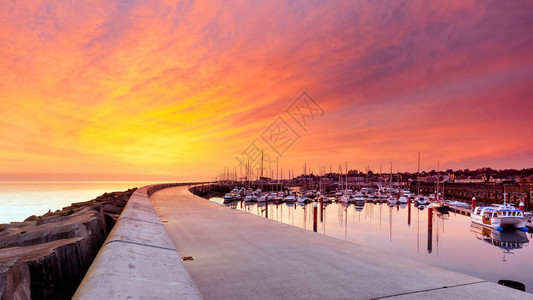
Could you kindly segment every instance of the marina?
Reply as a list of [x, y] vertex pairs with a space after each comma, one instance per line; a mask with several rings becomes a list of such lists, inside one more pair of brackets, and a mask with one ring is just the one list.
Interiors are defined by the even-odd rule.
[[[470, 208], [449, 206], [443, 212], [437, 207], [433, 208], [423, 205], [415, 205], [415, 201], [407, 203], [383, 201], [368, 200], [362, 203], [345, 202], [344, 194], [340, 197], [328, 197], [333, 203], [308, 201], [306, 203], [278, 202], [270, 201], [259, 203], [241, 201], [225, 202], [222, 198], [212, 197], [210, 200], [226, 206], [311, 231], [315, 231], [322, 234], [365, 246], [369, 246], [378, 251], [397, 255], [477, 277], [497, 283], [502, 280], [510, 280], [523, 283], [527, 292], [533, 292], [533, 279], [531, 275], [533, 250], [528, 244], [532, 237], [532, 233], [514, 229], [497, 230], [471, 222]], [[315, 208], [317, 209], [315, 226]]]

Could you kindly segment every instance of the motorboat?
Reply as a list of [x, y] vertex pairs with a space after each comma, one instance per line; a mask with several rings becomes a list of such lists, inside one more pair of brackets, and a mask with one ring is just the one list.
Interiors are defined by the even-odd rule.
[[275, 202], [279, 202], [283, 201], [284, 197], [283, 199], [283, 193], [274, 193], [273, 196], [273, 201]]
[[402, 204], [407, 204], [408, 202], [407, 196], [406, 198], [403, 194], [402, 196], [399, 197], [398, 202]]
[[410, 197], [412, 197], [412, 195], [410, 191], [409, 190], [406, 190], [402, 191], [401, 197], [402, 196], [406, 198], [406, 199]]
[[285, 201], [291, 203], [297, 201], [296, 197], [292, 194], [288, 195], [286, 198], [285, 196]]
[[234, 195], [231, 193], [226, 193], [223, 198], [225, 202], [226, 201], [233, 201], [234, 199]]
[[389, 197], [387, 200], [388, 203], [391, 204], [396, 205], [397, 203], [397, 199], [393, 197]]
[[451, 206], [460, 207], [464, 207], [469, 208], [470, 206], [470, 205], [464, 202], [458, 201], [450, 201], [448, 204]]
[[524, 215], [523, 211], [517, 209], [510, 204], [503, 203], [505, 204], [497, 204], [493, 206], [477, 207], [474, 210], [471, 214], [471, 218], [472, 222], [485, 226], [500, 230], [506, 227], [512, 227], [519, 228], [525, 231], [527, 231], [526, 223], [527, 219]]
[[309, 199], [304, 195], [300, 195], [297, 199], [298, 203], [304, 203]]
[[429, 203], [429, 202], [425, 197], [421, 196], [420, 196], [416, 198], [415, 199], [415, 204], [418, 205], [428, 205]]
[[262, 194], [258, 196], [257, 195], [256, 200], [258, 202], [266, 202], [267, 195], [264, 195]]

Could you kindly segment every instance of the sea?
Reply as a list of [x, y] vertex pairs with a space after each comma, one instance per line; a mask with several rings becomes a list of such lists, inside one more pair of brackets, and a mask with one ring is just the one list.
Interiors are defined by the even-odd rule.
[[76, 202], [81, 202], [91, 200], [107, 192], [122, 191], [135, 187], [140, 187], [154, 183], [142, 182], [75, 182], [71, 181], [59, 182], [33, 182], [27, 181], [21, 182], [5, 181], [0, 183], [0, 223], [20, 222], [32, 215], [42, 215], [50, 211], [54, 211], [70, 205]]

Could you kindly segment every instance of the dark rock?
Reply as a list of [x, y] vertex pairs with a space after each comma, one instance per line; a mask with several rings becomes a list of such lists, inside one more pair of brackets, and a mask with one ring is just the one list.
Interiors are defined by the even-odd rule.
[[30, 288], [30, 274], [28, 266], [17, 257], [0, 260], [0, 300], [23, 299], [31, 299]]
[[13, 247], [0, 249], [0, 259], [6, 259], [18, 257], [25, 262], [31, 275], [31, 291], [32, 299], [70, 299], [79, 285], [100, 247], [100, 243], [96, 244], [90, 239], [79, 237], [58, 240], [47, 243], [24, 247]]
[[25, 221], [37, 221], [39, 217], [35, 215], [33, 215], [29, 217], [24, 220]]
[[58, 217], [54, 219], [46, 219], [41, 223], [36, 226], [26, 226], [5, 235], [0, 238], [0, 248], [19, 246], [30, 246], [55, 240], [81, 236], [86, 237], [93, 235], [98, 239], [104, 239], [104, 227], [101, 216], [95, 210], [84, 209], [69, 216]]
[[[49, 211], [42, 216], [30, 216], [23, 222], [13, 222], [9, 224], [0, 224], [0, 300], [9, 299], [29, 299], [31, 285], [31, 299], [70, 299], [74, 293], [104, 241], [108, 233], [112, 228], [131, 195], [136, 189], [131, 189], [125, 192], [119, 192], [107, 193], [93, 200], [77, 203], [54, 212]], [[6, 262], [4, 268], [2, 259]]]
[[124, 208], [116, 206], [112, 204], [104, 204], [103, 207], [105, 213], [109, 213], [120, 214]]

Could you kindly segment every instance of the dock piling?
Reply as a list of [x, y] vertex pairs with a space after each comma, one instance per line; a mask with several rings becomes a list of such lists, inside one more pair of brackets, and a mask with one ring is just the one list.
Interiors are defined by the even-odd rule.
[[318, 206], [317, 208], [317, 203], [314, 203], [313, 208], [313, 231], [316, 232], [317, 232], [317, 214], [318, 216], [317, 212]]
[[265, 196], [265, 218], [268, 218], [268, 196]]

